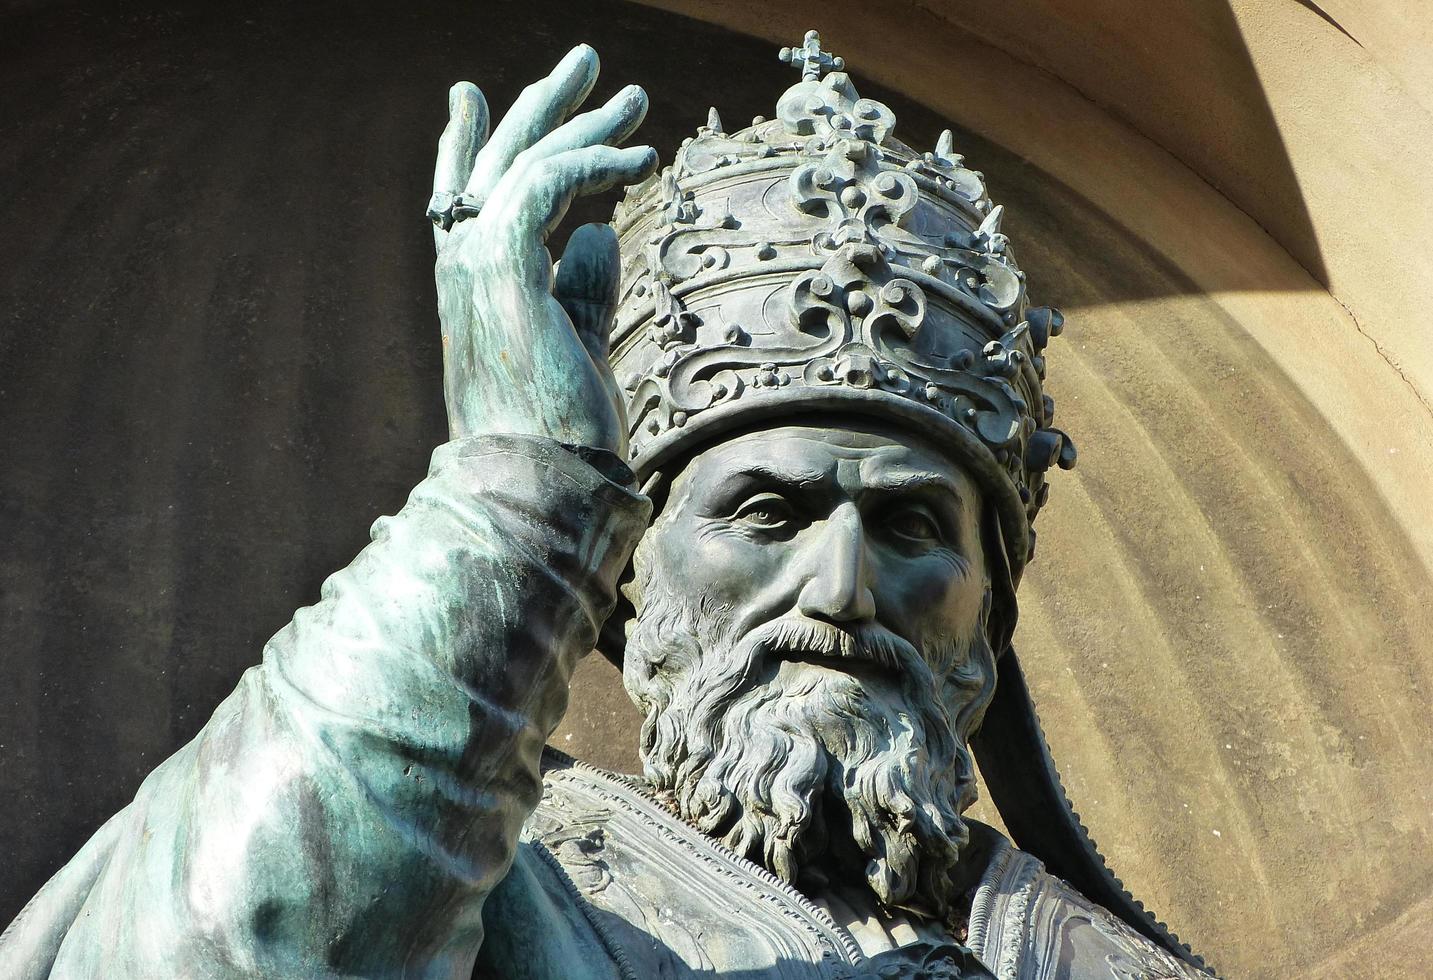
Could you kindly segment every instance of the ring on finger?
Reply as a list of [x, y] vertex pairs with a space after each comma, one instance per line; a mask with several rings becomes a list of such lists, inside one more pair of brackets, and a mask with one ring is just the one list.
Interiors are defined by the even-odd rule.
[[433, 224], [444, 231], [449, 230], [455, 221], [453, 212], [457, 197], [451, 193], [443, 192], [435, 192], [431, 197], [425, 214]]
[[483, 203], [478, 199], [460, 194], [455, 197], [450, 210], [451, 219], [455, 222], [479, 216]]
[[442, 230], [447, 231], [457, 222], [469, 218], [477, 217], [481, 210], [481, 203], [460, 193], [456, 195], [445, 192], [437, 192], [432, 195], [426, 213], [431, 222]]

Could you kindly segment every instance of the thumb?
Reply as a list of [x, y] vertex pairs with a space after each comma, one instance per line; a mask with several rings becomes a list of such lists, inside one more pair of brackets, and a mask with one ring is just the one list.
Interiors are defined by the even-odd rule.
[[618, 298], [620, 262], [617, 234], [610, 225], [593, 223], [581, 226], [571, 235], [557, 268], [553, 294], [565, 311], [594, 362], [601, 366], [605, 365], [608, 353], [608, 335]]

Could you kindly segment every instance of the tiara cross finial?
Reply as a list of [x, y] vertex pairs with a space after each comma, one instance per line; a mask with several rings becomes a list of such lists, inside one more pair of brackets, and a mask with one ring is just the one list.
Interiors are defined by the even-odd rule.
[[816, 30], [811, 30], [805, 35], [804, 44], [797, 48], [783, 47], [779, 53], [779, 59], [793, 66], [801, 67], [803, 81], [819, 80], [824, 72], [843, 70], [845, 66], [844, 59], [822, 50], [819, 34]]

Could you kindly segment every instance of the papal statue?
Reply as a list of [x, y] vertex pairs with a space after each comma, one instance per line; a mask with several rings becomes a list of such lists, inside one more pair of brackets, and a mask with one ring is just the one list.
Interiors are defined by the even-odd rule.
[[[284, 627], [194, 739], [163, 763], [22, 912], [0, 940], [0, 978], [511, 978], [515, 980], [893, 978], [1157, 978], [1205, 976], [1200, 961], [1136, 904], [1105, 867], [1062, 793], [1011, 646], [1018, 586], [1053, 469], [1074, 465], [1074, 444], [1054, 426], [1044, 349], [1064, 324], [1056, 309], [1034, 306], [981, 174], [965, 167], [947, 131], [929, 153], [899, 142], [891, 109], [863, 96], [814, 32], [781, 56], [802, 73], [768, 118], [728, 133], [715, 110], [664, 170], [651, 147], [619, 148], [645, 116], [647, 95], [630, 85], [598, 109], [576, 113], [597, 80], [597, 54], [581, 45], [523, 93], [490, 135], [485, 99], [470, 82], [452, 88], [431, 201], [450, 437], [403, 509], [374, 523], [371, 543]], [[566, 712], [573, 666], [595, 648], [615, 661], [642, 714], [640, 777], [603, 772], [543, 746]], [[578, 228], [555, 266], [545, 244], [575, 196], [629, 186], [611, 224]], [[976, 760], [1014, 841], [962, 815], [976, 798]]]

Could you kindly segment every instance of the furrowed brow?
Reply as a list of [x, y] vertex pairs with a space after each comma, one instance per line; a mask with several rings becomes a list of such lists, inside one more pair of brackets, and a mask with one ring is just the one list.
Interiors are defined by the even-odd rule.
[[753, 463], [733, 473], [730, 478], [737, 479], [743, 478], [799, 486], [808, 486], [828, 482], [829, 474], [819, 469], [784, 469], [761, 463]]
[[830, 484], [831, 475], [818, 469], [786, 468], [759, 462], [753, 462], [723, 476], [710, 489], [710, 499], [720, 499], [746, 488], [762, 485], [808, 491]]
[[948, 478], [937, 474], [919, 473], [888, 475], [875, 478], [863, 488], [863, 492], [871, 492], [883, 494], [918, 494], [923, 493], [943, 495], [959, 506], [964, 506], [965, 498], [959, 486]]

